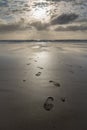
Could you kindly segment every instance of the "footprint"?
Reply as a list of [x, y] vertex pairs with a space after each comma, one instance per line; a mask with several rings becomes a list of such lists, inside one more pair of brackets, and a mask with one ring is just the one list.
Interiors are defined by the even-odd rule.
[[46, 111], [50, 111], [54, 106], [51, 102], [55, 101], [54, 100], [54, 98], [52, 97], [48, 97], [45, 102], [43, 106]]
[[66, 64], [70, 67], [72, 67], [74, 66], [70, 64]]
[[30, 65], [32, 63], [28, 63], [25, 65]]
[[80, 64], [79, 68], [83, 68]]
[[41, 69], [45, 69], [42, 67], [37, 67], [37, 68]]
[[42, 75], [41, 74], [41, 72], [39, 72], [35, 75], [38, 76]]
[[71, 69], [69, 72], [73, 74], [74, 74], [74, 73]]
[[54, 86], [59, 87], [60, 87], [60, 83], [50, 80], [50, 81], [48, 82], [53, 83]]
[[48, 82], [52, 83], [55, 82], [51, 80]]
[[37, 62], [37, 60], [33, 60], [36, 62]]
[[29, 58], [29, 60], [32, 60], [34, 58]]
[[26, 80], [23, 80], [23, 82], [26, 82]]
[[64, 102], [66, 101], [66, 98], [65, 97], [61, 97], [61, 101]]
[[55, 82], [54, 81], [54, 85], [57, 87], [60, 87], [60, 84]]

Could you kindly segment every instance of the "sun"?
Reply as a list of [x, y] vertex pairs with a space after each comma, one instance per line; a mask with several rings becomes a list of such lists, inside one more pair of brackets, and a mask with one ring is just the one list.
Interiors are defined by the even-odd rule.
[[46, 13], [46, 9], [38, 8], [37, 7], [33, 13], [33, 17], [36, 19], [40, 20], [41, 19], [45, 19], [47, 15]]
[[29, 6], [29, 10], [25, 12], [26, 21], [31, 23], [34, 22], [40, 21], [42, 23], [49, 23], [51, 17], [50, 13], [51, 15], [51, 8], [50, 3], [45, 0], [36, 0], [38, 1], [34, 0], [32, 0], [34, 1], [30, 0], [28, 4]]
[[47, 2], [43, 0], [44, 1], [41, 0], [37, 1], [37, 2], [32, 4], [31, 7], [31, 12], [30, 10], [32, 19], [37, 20], [35, 21], [47, 22], [49, 20], [50, 14], [49, 16], [50, 11], [50, 7], [48, 3]]
[[46, 9], [40, 8], [36, 8], [33, 13], [33, 17], [38, 20], [42, 20], [46, 19], [47, 15]]

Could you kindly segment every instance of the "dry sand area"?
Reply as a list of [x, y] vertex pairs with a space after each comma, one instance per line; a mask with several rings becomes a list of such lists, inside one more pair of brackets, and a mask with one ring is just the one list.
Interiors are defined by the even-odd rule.
[[87, 130], [87, 43], [82, 44], [64, 43], [46, 43], [28, 43], [4, 44], [0, 44], [0, 130]]

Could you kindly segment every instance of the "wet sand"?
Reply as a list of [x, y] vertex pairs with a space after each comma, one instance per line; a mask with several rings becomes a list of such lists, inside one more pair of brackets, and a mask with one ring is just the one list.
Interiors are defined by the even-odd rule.
[[71, 44], [63, 43], [65, 44], [58, 43], [52, 44], [54, 43], [32, 43], [26, 44], [0, 44], [0, 130], [87, 130], [87, 44]]

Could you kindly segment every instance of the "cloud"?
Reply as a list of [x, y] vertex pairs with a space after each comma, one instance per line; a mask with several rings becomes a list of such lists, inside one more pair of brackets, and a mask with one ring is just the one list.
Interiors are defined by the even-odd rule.
[[34, 2], [34, 6], [43, 7], [47, 7], [48, 5], [48, 3], [46, 2]]
[[57, 2], [61, 2], [62, 1], [66, 2], [77, 1], [75, 0], [46, 0], [48, 1]]
[[0, 33], [6, 32], [10, 32], [20, 30], [18, 31], [22, 30], [21, 31], [28, 29], [31, 30], [31, 27], [30, 26], [25, 24], [24, 21], [24, 19], [22, 17], [19, 21], [11, 23], [8, 24], [8, 22], [7, 24], [5, 20], [4, 22], [1, 18], [0, 21]]
[[55, 18], [51, 21], [51, 25], [62, 24], [67, 24], [73, 21], [79, 17], [77, 16], [79, 15], [75, 14], [71, 13], [73, 14], [63, 14], [59, 16], [56, 18]]
[[66, 27], [60, 26], [54, 30], [57, 31], [87, 31], [87, 26], [85, 25], [81, 25], [77, 26], [79, 25], [75, 25], [73, 26], [71, 25]]
[[80, 2], [85, 1], [87, 0], [46, 0], [48, 1], [59, 2], [63, 1], [68, 2], [72, 2], [72, 1], [80, 3]]
[[21, 18], [20, 20], [16, 22], [10, 23], [9, 24], [0, 19], [0, 33], [6, 32], [10, 32], [19, 30], [20, 31], [29, 30], [33, 30], [34, 32], [35, 29], [39, 31], [43, 30], [47, 30], [49, 26], [49, 24], [47, 23], [43, 23], [39, 21], [35, 21], [31, 23], [29, 22], [30, 23], [25, 23], [25, 19]]
[[35, 21], [37, 22], [32, 22], [30, 25], [36, 28], [38, 31], [45, 30], [48, 28], [49, 24], [47, 23], [43, 23], [39, 21]]
[[0, 20], [0, 25], [2, 25], [6, 23], [5, 20], [1, 19]]
[[8, 1], [6, 0], [0, 0], [0, 7], [8, 7]]
[[8, 24], [10, 25], [6, 24], [2, 24], [4, 25], [0, 25], [0, 33], [5, 32], [11, 31], [15, 31], [19, 29], [20, 28], [18, 24]]

